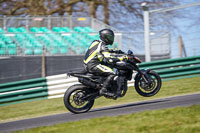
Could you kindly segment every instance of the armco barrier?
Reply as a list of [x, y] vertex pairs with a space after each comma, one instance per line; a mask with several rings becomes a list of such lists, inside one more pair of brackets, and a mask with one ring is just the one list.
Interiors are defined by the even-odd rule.
[[184, 66], [191, 65], [200, 64], [200, 56], [194, 56], [190, 57], [181, 58], [173, 59], [169, 59], [154, 61], [150, 62], [146, 62], [139, 64], [139, 66], [141, 69], [144, 68], [156, 69], [161, 69], [175, 67]]
[[13, 102], [15, 101], [31, 99], [35, 98], [48, 96], [48, 91], [46, 83], [46, 78], [39, 78], [35, 79], [21, 81], [8, 83], [2, 84], [0, 84], [0, 104], [5, 103]]
[[[67, 74], [59, 74], [61, 75], [57, 75], [49, 76], [44, 78], [40, 78], [15, 82], [0, 84], [0, 106], [21, 102], [33, 100], [42, 99], [49, 99], [54, 98], [63, 97], [64, 93], [67, 89], [70, 86], [74, 84], [78, 83], [78, 79], [74, 77], [68, 77]], [[191, 77], [191, 75], [200, 76], [195, 74], [200, 74], [200, 56], [194, 56], [196, 57], [191, 57], [176, 59], [171, 59], [156, 61], [138, 64], [141, 69], [145, 69], [149, 68], [156, 71], [161, 77], [163, 79], [176, 79], [180, 77], [185, 76]], [[134, 85], [134, 80], [133, 80], [128, 83], [129, 87]]]

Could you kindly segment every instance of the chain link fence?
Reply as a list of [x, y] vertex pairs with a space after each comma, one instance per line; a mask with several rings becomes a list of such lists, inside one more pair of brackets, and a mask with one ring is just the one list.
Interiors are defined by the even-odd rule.
[[[145, 52], [144, 51], [144, 32], [128, 32], [120, 31], [96, 19], [89, 17], [60, 17], [46, 16], [40, 17], [42, 16], [30, 17], [31, 16], [23, 17], [9, 17], [5, 16], [0, 18], [0, 25], [5, 32], [1, 33], [1, 34], [10, 38], [13, 42], [17, 44], [16, 51], [13, 55], [41, 55], [44, 51], [46, 55], [65, 55], [84, 54], [86, 50], [88, 45], [95, 39], [99, 39], [98, 36], [98, 31], [104, 28], [109, 28], [114, 30], [116, 36], [115, 39], [115, 43], [114, 48], [122, 49], [123, 51], [132, 50], [135, 54], [144, 56]], [[152, 45], [151, 52], [152, 57], [156, 59], [170, 58], [170, 34], [161, 30], [160, 32], [156, 32], [152, 33], [151, 37], [151, 41]], [[27, 36], [31, 36], [36, 39], [39, 46], [41, 47], [36, 50], [38, 54], [34, 54], [34, 49], [29, 48], [29, 52], [27, 52], [27, 46], [30, 42], [24, 38], [22, 45], [16, 38], [21, 35], [27, 34]], [[24, 27], [29, 32], [25, 33], [9, 32], [8, 30], [13, 27]], [[94, 31], [86, 32], [79, 33], [73, 29], [77, 27], [90, 27]], [[55, 27], [67, 27], [71, 29], [71, 31], [65, 32], [54, 32], [52, 29]], [[29, 30], [33, 27], [41, 28], [46, 27], [49, 31], [44, 33], [38, 32], [33, 32]], [[55, 43], [60, 41], [63, 43], [63, 47], [65, 46], [68, 48], [65, 51], [57, 46], [55, 46]], [[7, 48], [4, 55], [11, 55], [13, 54], [9, 54], [9, 49]], [[44, 41], [46, 36], [50, 36], [49, 40]], [[73, 38], [70, 41], [65, 38]], [[77, 44], [81, 45], [76, 45], [72, 44], [72, 42]], [[85, 47], [79, 47], [84, 45], [85, 42]], [[85, 37], [87, 41], [83, 41]], [[76, 37], [81, 35], [83, 37]], [[75, 39], [75, 42], [72, 41]], [[3, 49], [2, 46], [0, 49]], [[47, 45], [48, 42], [48, 48]]]
[[[187, 3], [189, 4], [184, 4], [176, 6], [163, 9], [151, 10], [147, 11], [149, 12], [149, 22], [150, 35], [150, 39], [151, 55], [158, 52], [153, 51], [156, 49], [160, 49], [161, 50], [163, 54], [168, 53], [171, 55], [171, 58], [178, 58], [186, 56], [196, 56], [200, 55], [200, 36], [199, 31], [200, 33], [199, 22], [199, 16], [197, 12], [199, 12], [200, 6], [200, 2], [193, 3], [189, 2]], [[159, 46], [155, 46], [156, 40], [158, 45], [159, 43]], [[162, 31], [163, 32], [158, 32], [158, 31]], [[180, 38], [182, 39], [180, 42]], [[157, 39], [153, 38], [156, 37]]]

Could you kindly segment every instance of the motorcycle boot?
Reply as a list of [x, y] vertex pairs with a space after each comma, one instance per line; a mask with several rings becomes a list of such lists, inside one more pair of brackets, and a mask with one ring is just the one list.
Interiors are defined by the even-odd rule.
[[122, 90], [123, 88], [121, 87], [125, 86], [125, 77], [121, 76], [116, 76], [118, 77], [114, 78], [114, 80], [117, 84], [117, 89], [116, 94], [117, 96], [121, 96], [122, 92]]
[[107, 89], [109, 85], [110, 85], [112, 81], [115, 76], [116, 75], [109, 75], [105, 82], [103, 83], [103, 87], [102, 88], [99, 92], [100, 95], [111, 97], [115, 97], [116, 95], [113, 93], [109, 91], [107, 90], [109, 89]]

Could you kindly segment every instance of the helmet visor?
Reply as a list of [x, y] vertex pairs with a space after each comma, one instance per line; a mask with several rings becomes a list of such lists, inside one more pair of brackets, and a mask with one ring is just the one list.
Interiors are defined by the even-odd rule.
[[112, 45], [114, 41], [114, 36], [112, 35], [108, 35], [107, 38], [108, 44], [111, 44]]

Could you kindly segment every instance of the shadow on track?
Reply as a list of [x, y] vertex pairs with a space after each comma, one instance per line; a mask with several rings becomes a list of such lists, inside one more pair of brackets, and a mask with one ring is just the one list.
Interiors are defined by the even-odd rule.
[[[153, 104], [162, 103], [170, 101], [171, 100], [160, 100], [156, 101], [150, 101], [146, 102], [134, 103], [119, 105], [117, 106], [107, 107], [96, 109], [94, 109], [88, 112], [84, 113], [81, 114], [88, 114], [86, 113], [90, 114], [88, 113], [99, 112], [107, 111], [110, 110], [108, 111], [114, 110], [126, 108], [132, 107], [136, 107], [144, 105], [149, 105]], [[78, 114], [73, 114], [76, 115]]]

